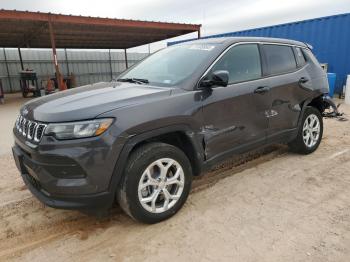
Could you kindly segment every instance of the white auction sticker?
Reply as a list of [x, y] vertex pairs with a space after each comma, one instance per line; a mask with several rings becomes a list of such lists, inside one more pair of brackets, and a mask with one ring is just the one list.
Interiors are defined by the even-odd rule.
[[189, 48], [189, 49], [200, 50], [206, 51], [210, 51], [216, 47], [214, 45], [202, 44], [193, 44], [195, 45], [191, 45]]

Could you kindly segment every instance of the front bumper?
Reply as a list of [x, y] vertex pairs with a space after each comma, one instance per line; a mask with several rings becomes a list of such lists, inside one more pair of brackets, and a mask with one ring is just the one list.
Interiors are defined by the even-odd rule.
[[28, 143], [20, 134], [19, 136], [14, 129], [15, 144], [12, 149], [16, 165], [25, 183], [29, 189], [40, 201], [49, 206], [63, 209], [96, 210], [107, 209], [112, 206], [115, 200], [115, 186], [111, 184], [112, 179], [116, 168], [116, 163], [124, 141], [120, 139], [116, 139], [114, 135], [109, 132], [97, 137], [67, 141], [58, 141], [51, 137], [44, 137], [39, 144], [35, 145]]
[[[26, 155], [19, 147], [15, 145], [12, 149], [15, 162], [17, 167], [20, 172], [24, 182], [33, 195], [39, 199], [43, 203], [51, 207], [65, 209], [89, 210], [94, 209], [94, 210], [107, 209], [113, 205], [114, 199], [114, 195], [110, 192], [107, 191], [94, 194], [72, 194], [68, 194], [54, 195], [45, 190], [45, 178], [43, 183], [39, 177], [41, 173], [35, 173], [34, 169], [35, 170], [41, 169], [43, 167], [40, 164], [32, 162]], [[56, 182], [60, 183], [58, 180]]]

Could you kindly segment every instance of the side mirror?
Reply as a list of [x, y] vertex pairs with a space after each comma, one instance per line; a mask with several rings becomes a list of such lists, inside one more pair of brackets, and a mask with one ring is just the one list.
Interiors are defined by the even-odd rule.
[[225, 70], [217, 70], [219, 71], [214, 71], [209, 78], [209, 79], [202, 80], [200, 84], [201, 87], [215, 87], [222, 86], [224, 87], [228, 85], [229, 77], [229, 72]]

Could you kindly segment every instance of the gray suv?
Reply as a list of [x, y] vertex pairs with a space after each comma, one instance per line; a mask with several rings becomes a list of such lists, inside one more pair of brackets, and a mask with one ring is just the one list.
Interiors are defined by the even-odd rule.
[[124, 72], [114, 81], [88, 85], [33, 100], [22, 107], [14, 128], [15, 144], [13, 148], [14, 159], [26, 185], [37, 198], [51, 207], [100, 212], [107, 210], [117, 201], [122, 209], [134, 219], [147, 223], [155, 223], [173, 216], [184, 204], [190, 191], [192, 178], [206, 171], [227, 157], [270, 144], [287, 143], [293, 151], [305, 154], [312, 153], [320, 145], [323, 129], [322, 114], [329, 105], [325, 96], [328, 92], [327, 78], [308, 45], [297, 41], [268, 38], [219, 38], [193, 41], [169, 47], [153, 54]]

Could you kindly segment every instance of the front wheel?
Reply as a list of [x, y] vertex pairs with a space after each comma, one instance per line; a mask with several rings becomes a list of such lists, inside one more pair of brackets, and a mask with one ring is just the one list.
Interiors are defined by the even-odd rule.
[[192, 176], [192, 169], [189, 160], [181, 150], [174, 146], [162, 143], [151, 143], [142, 146], [134, 151], [129, 158], [124, 174], [117, 193], [117, 200], [124, 211], [133, 218], [138, 221], [146, 223], [156, 223], [166, 219], [174, 215], [184, 204], [191, 188]]
[[321, 113], [316, 108], [312, 107], [307, 107], [304, 113], [297, 137], [289, 144], [290, 149], [296, 153], [305, 154], [309, 154], [315, 151], [318, 147], [322, 139], [323, 131], [323, 119]]

